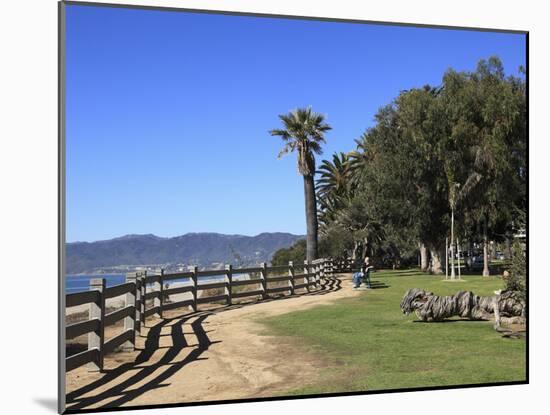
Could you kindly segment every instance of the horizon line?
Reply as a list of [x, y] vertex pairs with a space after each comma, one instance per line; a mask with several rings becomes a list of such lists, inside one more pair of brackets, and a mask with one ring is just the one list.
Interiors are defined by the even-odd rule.
[[288, 235], [304, 237], [307, 235], [290, 232], [280, 231], [274, 231], [270, 232], [266, 231], [253, 234], [226, 233], [206, 231], [204, 232], [188, 232], [176, 235], [170, 236], [160, 236], [153, 233], [131, 233], [113, 237], [105, 239], [91, 240], [82, 240], [66, 241], [65, 244], [85, 243], [89, 243], [104, 242], [131, 237], [137, 237], [150, 236], [154, 237], [158, 239], [171, 239], [189, 235], [198, 234], [209, 234], [227, 236], [232, 236], [249, 237], [251, 238], [259, 236], [263, 234], [288, 234]]

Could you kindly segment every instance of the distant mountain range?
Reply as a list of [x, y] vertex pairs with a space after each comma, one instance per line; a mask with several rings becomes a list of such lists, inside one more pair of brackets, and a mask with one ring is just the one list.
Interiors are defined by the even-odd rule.
[[276, 251], [282, 248], [288, 247], [305, 236], [286, 233], [262, 233], [255, 236], [229, 235], [214, 233], [189, 233], [181, 236], [166, 238], [156, 236], [152, 234], [140, 235], [127, 235], [112, 239], [93, 242], [75, 242], [66, 244], [66, 274], [91, 273], [102, 271], [114, 272], [116, 268], [123, 270], [138, 266], [153, 265], [162, 265], [172, 269], [178, 265], [196, 265], [202, 267], [208, 267], [226, 263], [236, 266], [246, 266], [263, 262], [269, 262]]

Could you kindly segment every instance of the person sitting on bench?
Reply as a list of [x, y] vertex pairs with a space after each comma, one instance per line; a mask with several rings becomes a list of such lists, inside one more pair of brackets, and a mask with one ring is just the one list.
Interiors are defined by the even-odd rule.
[[360, 271], [355, 273], [353, 276], [353, 288], [359, 288], [362, 282], [364, 282], [367, 288], [371, 288], [370, 272], [374, 267], [370, 263], [370, 257], [365, 257], [364, 261], [361, 266]]

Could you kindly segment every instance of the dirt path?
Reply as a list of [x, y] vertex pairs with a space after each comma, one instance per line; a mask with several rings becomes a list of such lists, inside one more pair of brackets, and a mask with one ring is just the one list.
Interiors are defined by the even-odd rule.
[[167, 314], [164, 320], [147, 320], [147, 328], [137, 340], [137, 352], [117, 353], [105, 357], [105, 373], [90, 373], [84, 366], [67, 374], [67, 407], [73, 409], [143, 405], [236, 399], [280, 395], [291, 389], [301, 387], [314, 378], [322, 363], [281, 338], [262, 335], [263, 326], [253, 320], [259, 318], [278, 315], [332, 302], [338, 299], [358, 295], [357, 291], [352, 290], [349, 275], [334, 280], [320, 291], [257, 303], [218, 308], [181, 316]]

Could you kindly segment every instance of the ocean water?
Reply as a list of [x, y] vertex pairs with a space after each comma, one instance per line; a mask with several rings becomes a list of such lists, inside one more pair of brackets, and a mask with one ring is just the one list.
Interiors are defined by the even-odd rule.
[[106, 278], [106, 286], [109, 287], [125, 283], [125, 274], [102, 274], [100, 275], [67, 275], [65, 279], [65, 285], [66, 293], [70, 294], [71, 293], [86, 291], [90, 290], [90, 283], [91, 279], [100, 278]]
[[[68, 294], [90, 290], [90, 280], [97, 278], [105, 278], [106, 282], [106, 287], [111, 287], [115, 285], [119, 285], [125, 283], [126, 274], [100, 274], [98, 275], [66, 275], [65, 284], [66, 293]], [[199, 277], [199, 284], [208, 282], [223, 281], [225, 277], [221, 275], [219, 276], [209, 276]], [[166, 283], [170, 284], [185, 282], [189, 283], [191, 282], [189, 278], [184, 278], [182, 279], [172, 280]], [[243, 274], [234, 277], [234, 280], [248, 279], [248, 275]]]

